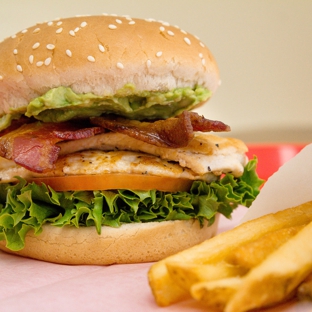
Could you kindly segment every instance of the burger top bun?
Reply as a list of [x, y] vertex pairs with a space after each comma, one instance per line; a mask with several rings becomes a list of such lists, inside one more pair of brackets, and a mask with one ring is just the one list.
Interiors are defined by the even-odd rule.
[[129, 17], [103, 16], [88, 16], [60, 19], [42, 23], [23, 30], [0, 43], [0, 115], [9, 113], [10, 108], [24, 107], [31, 100], [43, 94], [52, 88], [60, 86], [69, 86], [77, 93], [91, 92], [98, 95], [113, 95], [126, 84], [130, 83], [135, 85], [137, 91], [166, 91], [179, 87], [193, 87], [197, 85], [205, 87], [213, 93], [219, 84], [219, 78], [217, 66], [211, 53], [199, 39], [175, 26], [171, 26], [165, 22], [150, 20], [133, 19]]

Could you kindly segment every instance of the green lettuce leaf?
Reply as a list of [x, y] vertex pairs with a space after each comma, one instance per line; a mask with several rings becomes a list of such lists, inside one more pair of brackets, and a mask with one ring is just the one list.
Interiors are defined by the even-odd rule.
[[249, 207], [258, 194], [263, 180], [259, 179], [256, 172], [257, 159], [253, 158], [246, 166], [243, 175], [239, 178], [234, 178], [232, 174], [227, 174], [217, 181], [209, 184], [202, 181], [194, 181], [189, 192], [182, 192], [170, 193], [153, 190], [147, 191], [140, 191], [126, 190], [57, 192], [44, 184], [27, 183], [24, 179], [18, 177], [19, 183], [14, 185], [0, 184], [0, 240], [5, 240], [8, 248], [15, 251], [23, 248], [25, 243], [25, 237], [28, 231], [33, 230], [35, 234], [41, 234], [43, 224], [48, 223], [55, 226], [74, 226], [78, 228], [82, 226], [93, 226], [100, 235], [102, 226], [118, 227], [125, 223], [158, 222], [173, 220], [182, 220], [197, 219], [202, 227], [206, 219], [209, 225], [214, 222], [216, 214], [221, 213], [229, 219], [233, 210], [239, 205]]

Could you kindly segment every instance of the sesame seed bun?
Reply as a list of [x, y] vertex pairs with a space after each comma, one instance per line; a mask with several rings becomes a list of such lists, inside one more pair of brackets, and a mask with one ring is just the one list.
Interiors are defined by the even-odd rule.
[[23, 256], [45, 261], [63, 264], [71, 264], [80, 265], [84, 264], [97, 265], [101, 265], [148, 262], [157, 261], [197, 244], [215, 235], [218, 223], [218, 214], [215, 222], [209, 227], [206, 222], [204, 227], [200, 228], [199, 223], [193, 220], [183, 221], [179, 220], [175, 221], [123, 224], [120, 228], [102, 227], [102, 232], [99, 236], [93, 227], [82, 227], [78, 229], [66, 226], [61, 228], [55, 226], [47, 225], [43, 226], [43, 231], [39, 236], [29, 232], [26, 237], [26, 243], [24, 249], [14, 252], [6, 248], [4, 241], [0, 241], [0, 249], [7, 252]]
[[52, 88], [60, 86], [69, 86], [77, 93], [91, 92], [98, 95], [114, 95], [117, 90], [129, 83], [134, 84], [137, 91], [166, 91], [180, 87], [193, 87], [198, 85], [206, 88], [214, 93], [219, 84], [219, 76], [217, 66], [211, 53], [199, 39], [175, 26], [159, 21], [135, 19], [127, 17], [103, 16], [89, 16], [61, 19], [36, 25], [22, 31], [0, 43], [0, 115], [9, 113], [11, 108], [25, 107], [31, 100], [43, 94]]

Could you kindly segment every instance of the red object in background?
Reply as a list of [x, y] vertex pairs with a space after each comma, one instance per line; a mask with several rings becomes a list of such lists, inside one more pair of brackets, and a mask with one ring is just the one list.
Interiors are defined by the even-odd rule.
[[271, 144], [266, 145], [262, 144], [248, 144], [249, 150], [247, 154], [250, 160], [255, 154], [258, 159], [257, 172], [260, 178], [267, 180], [270, 176], [278, 170], [280, 166], [295, 156], [307, 144], [275, 144], [269, 145]]

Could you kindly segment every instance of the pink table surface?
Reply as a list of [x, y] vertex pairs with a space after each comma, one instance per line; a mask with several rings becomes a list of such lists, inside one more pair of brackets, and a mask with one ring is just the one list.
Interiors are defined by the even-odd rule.
[[[193, 301], [184, 302], [164, 308], [158, 307], [155, 303], [148, 284], [147, 273], [152, 263], [124, 265], [98, 266], [72, 266], [53, 264], [10, 255], [0, 251], [0, 311], [116, 311], [120, 312], [127, 311], [157, 311], [165, 312], [180, 311], [185, 312], [194, 311], [207, 311]], [[306, 302], [296, 303], [292, 302], [266, 311], [274, 312], [287, 311], [312, 311], [312, 303]], [[236, 210], [231, 221], [224, 218], [220, 220], [219, 232], [227, 230], [236, 225], [246, 211], [242, 206]]]

